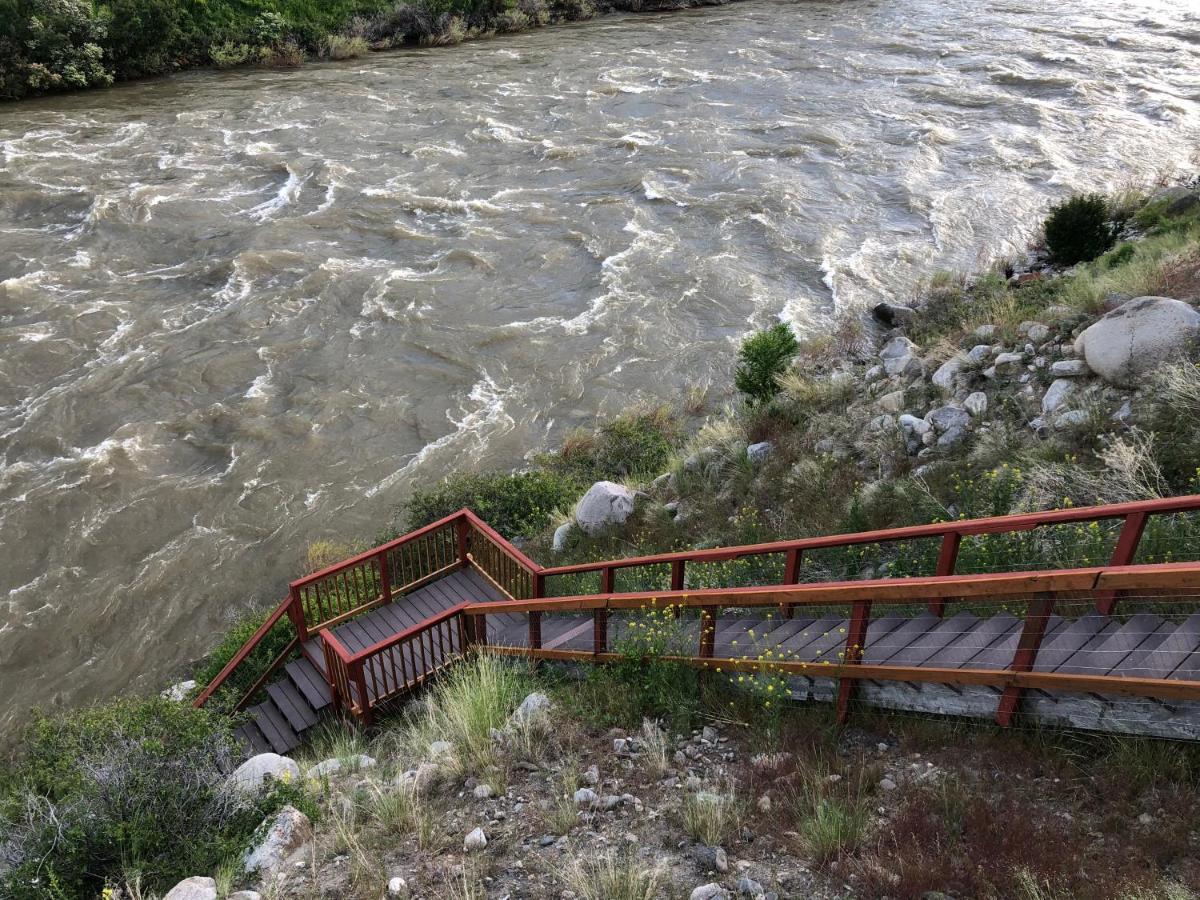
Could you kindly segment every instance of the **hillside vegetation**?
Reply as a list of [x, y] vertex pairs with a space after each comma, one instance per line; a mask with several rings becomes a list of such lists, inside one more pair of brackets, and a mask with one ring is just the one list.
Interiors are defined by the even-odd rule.
[[604, 12], [716, 4], [727, 0], [477, 0], [0, 0], [0, 101], [54, 91], [106, 86], [122, 80], [165, 74], [192, 66], [296, 66], [310, 59], [345, 59], [408, 44], [434, 45], [455, 44], [466, 39], [589, 18]]

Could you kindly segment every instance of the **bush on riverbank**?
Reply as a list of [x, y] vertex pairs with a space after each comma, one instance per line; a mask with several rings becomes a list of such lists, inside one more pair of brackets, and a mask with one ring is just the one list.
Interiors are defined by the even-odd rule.
[[[116, 81], [164, 74], [186, 68], [211, 65], [222, 68], [250, 65], [285, 67], [300, 65], [306, 58], [339, 60], [362, 56], [367, 52], [413, 44], [430, 46], [454, 44], [471, 38], [590, 18], [600, 12], [616, 9], [639, 11], [645, 7], [633, 0], [487, 0], [171, 0], [0, 0], [0, 101], [45, 93], [110, 85]], [[706, 3], [712, 0], [683, 0], [670, 8]]]
[[124, 698], [67, 713], [39, 714], [24, 732], [20, 756], [0, 786], [0, 825], [5, 837], [0, 852], [13, 868], [0, 877], [0, 894], [17, 900], [98, 896], [107, 883], [140, 881], [147, 890], [164, 889], [196, 871], [212, 871], [237, 858], [263, 817], [288, 802], [303, 802], [295, 786], [281, 784], [260, 799], [226, 789], [227, 775], [243, 755], [232, 733], [232, 718], [162, 698]]

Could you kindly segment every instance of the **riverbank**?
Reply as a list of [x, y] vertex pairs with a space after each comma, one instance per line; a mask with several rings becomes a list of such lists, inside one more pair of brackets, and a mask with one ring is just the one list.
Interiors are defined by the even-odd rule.
[[333, 3], [286, 0], [282, 3], [172, 0], [105, 0], [101, 2], [22, 0], [0, 22], [0, 101], [61, 91], [108, 86], [116, 82], [162, 75], [191, 68], [256, 66], [286, 69], [321, 60], [343, 60], [409, 45], [438, 46], [587, 19], [613, 12], [649, 12], [719, 5], [731, 0], [411, 0], [337, 0]]
[[[482, 898], [498, 891], [540, 898], [752, 897], [899, 898], [942, 896], [1188, 900], [1200, 889], [1194, 797], [1200, 766], [1191, 745], [1060, 732], [996, 732], [991, 726], [882, 714], [839, 732], [821, 705], [782, 705], [726, 676], [704, 676], [656, 658], [668, 644], [655, 637], [619, 647], [629, 662], [568, 677], [553, 669], [529, 672], [476, 656], [366, 736], [333, 731], [298, 761], [267, 754], [229, 774], [238, 753], [227, 717], [161, 697], [36, 718], [17, 761], [0, 781], [1, 875], [15, 898], [82, 896], [89, 890], [134, 900], [186, 878], [170, 899], [308, 895]], [[846, 318], [806, 340], [784, 325], [750, 335], [731, 379], [738, 393], [698, 386], [678, 408], [635, 409], [569, 439], [519, 473], [461, 474], [413, 497], [397, 514], [402, 531], [468, 504], [543, 562], [565, 562], [1197, 491], [1200, 451], [1200, 180], [1188, 177], [1138, 193], [1064, 201], [1045, 222], [1046, 242], [971, 276], [936, 275], [917, 304], [880, 304], [871, 323]], [[1109, 558], [1116, 533], [1072, 527], [1040, 529], [1036, 539], [963, 541], [959, 572], [1091, 565]], [[923, 574], [935, 561], [922, 552], [863, 551], [806, 558], [801, 580]], [[1190, 517], [1167, 517], [1147, 530], [1138, 562], [1194, 557], [1200, 525]], [[762, 577], [734, 560], [688, 577], [728, 585]], [[317, 568], [355, 548], [326, 542], [310, 546], [308, 565]], [[197, 676], [204, 681], [241, 643], [234, 636]], [[178, 818], [164, 830], [160, 805]]]

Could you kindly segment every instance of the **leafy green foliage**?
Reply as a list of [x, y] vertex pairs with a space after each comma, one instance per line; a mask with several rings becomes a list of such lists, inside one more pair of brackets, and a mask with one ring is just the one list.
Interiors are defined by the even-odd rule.
[[1053, 260], [1060, 265], [1069, 266], [1095, 259], [1111, 247], [1115, 239], [1113, 227], [1109, 221], [1108, 204], [1103, 196], [1096, 194], [1074, 196], [1053, 207], [1044, 224], [1047, 246]]
[[745, 339], [739, 353], [739, 365], [735, 373], [735, 387], [755, 402], [760, 403], [771, 399], [779, 392], [778, 377], [786, 372], [788, 365], [800, 348], [790, 327], [783, 322]]
[[404, 531], [415, 530], [467, 506], [505, 537], [510, 538], [534, 533], [547, 525], [554, 510], [568, 506], [578, 496], [579, 484], [569, 477], [546, 471], [531, 471], [512, 474], [493, 473], [487, 474], [463, 473], [451, 475], [428, 490], [416, 490], [403, 509]]
[[186, 876], [211, 871], [246, 843], [263, 817], [286, 802], [303, 803], [297, 786], [282, 785], [261, 799], [226, 790], [226, 774], [240, 754], [230, 717], [156, 697], [150, 699], [126, 698], [68, 713], [37, 715], [25, 731], [22, 752], [0, 796], [0, 819], [17, 863], [0, 883], [0, 894], [20, 900], [45, 897], [50, 884], [64, 896], [97, 896], [107, 877], [116, 878], [131, 868], [139, 869], [148, 887], [165, 889]]
[[637, 475], [657, 474], [665, 467], [682, 437], [682, 428], [677, 416], [667, 407], [661, 406], [627, 413], [605, 423], [595, 433], [575, 432], [568, 436], [559, 452], [538, 457], [538, 463], [546, 468], [575, 478], [580, 482], [620, 479]]
[[105, 21], [94, 15], [91, 5], [83, 0], [0, 0], [0, 99], [9, 99], [21, 96], [28, 91], [36, 92], [111, 84], [113, 76], [104, 64], [104, 44], [108, 34]]

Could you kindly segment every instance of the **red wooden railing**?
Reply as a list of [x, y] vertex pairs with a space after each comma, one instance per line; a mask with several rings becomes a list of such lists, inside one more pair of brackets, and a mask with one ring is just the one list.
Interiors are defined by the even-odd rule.
[[[1122, 694], [1172, 699], [1200, 699], [1200, 681], [1035, 672], [1038, 650], [1057, 601], [1091, 599], [1117, 592], [1136, 592], [1140, 598], [1164, 603], [1200, 601], [1200, 563], [1178, 563], [1065, 570], [869, 580], [784, 586], [611, 594], [470, 605], [460, 610], [464, 617], [519, 613], [540, 617], [547, 614], [591, 611], [598, 621], [611, 610], [640, 610], [649, 607], [700, 610], [701, 624], [695, 655], [668, 655], [669, 660], [704, 668], [718, 666], [727, 671], [752, 670], [838, 680], [838, 720], [845, 721], [856, 682], [863, 679], [995, 686], [1002, 689], [995, 717], [1000, 725], [1010, 725], [1024, 689]], [[1025, 623], [1011, 662], [1007, 669], [956, 669], [864, 664], [862, 658], [871, 611], [874, 605], [900, 605], [933, 600], [943, 603], [959, 600], [990, 604], [1023, 603], [1026, 609]], [[722, 607], [752, 608], [783, 605], [806, 607], [850, 605], [850, 622], [835, 661], [812, 663], [777, 659], [714, 658], [715, 619]], [[532, 636], [528, 647], [489, 646], [489, 651], [549, 659], [606, 662], [622, 658], [609, 651], [596, 626], [591, 651], [543, 648]]]
[[[671, 590], [684, 588], [687, 565], [721, 561], [784, 554], [783, 584], [793, 584], [799, 581], [805, 553], [810, 551], [938, 538], [941, 542], [934, 575], [941, 577], [954, 575], [962, 539], [969, 536], [1021, 532], [1043, 527], [1121, 519], [1123, 524], [1109, 564], [1119, 566], [1133, 564], [1149, 516], [1200, 510], [1200, 494], [1154, 500], [955, 521], [866, 532], [806, 538], [751, 545], [695, 550], [545, 568], [539, 570], [542, 581], [557, 576], [600, 573], [600, 593], [613, 592], [616, 573], [621, 570], [669, 565], [671, 569]], [[1098, 612], [1111, 614], [1116, 597], [1102, 594], [1097, 597]], [[945, 601], [930, 601], [930, 611], [937, 615], [943, 614]]]
[[[688, 565], [783, 554], [783, 586], [798, 584], [806, 551], [926, 539], [941, 540], [934, 578], [945, 583], [924, 599], [933, 613], [942, 616], [946, 603], [958, 597], [953, 588], [962, 583], [954, 573], [962, 540], [968, 536], [1020, 532], [1053, 525], [1124, 520], [1109, 565], [1121, 567], [1133, 563], [1149, 516], [1200, 510], [1200, 495], [1155, 500], [1059, 510], [704, 550], [687, 551], [546, 568], [536, 564], [466, 508], [406, 535], [290, 583], [289, 595], [195, 700], [202, 707], [286, 614], [298, 635], [258, 678], [237, 706], [242, 708], [296, 648], [318, 633], [325, 641], [324, 658], [337, 660], [330, 669], [331, 691], [353, 707], [352, 687], [374, 670], [366, 663], [393, 646], [406, 645], [443, 621], [440, 617], [359, 654], [349, 654], [330, 632], [332, 627], [466, 565], [480, 572], [516, 603], [543, 598], [548, 578], [598, 572], [601, 597], [614, 596], [617, 572], [640, 567], [669, 567], [671, 596], [684, 590]], [[606, 653], [608, 603], [592, 604], [594, 653]], [[459, 627], [475, 641], [487, 641], [486, 614], [472, 610]], [[540, 647], [541, 613], [564, 606], [528, 607], [530, 646]], [[1092, 593], [1098, 612], [1111, 615], [1120, 590], [1105, 588]], [[712, 650], [714, 610], [702, 610], [701, 657]], [[394, 696], [397, 680], [385, 683], [382, 679], [373, 690], [376, 696]], [[852, 616], [849, 631], [853, 634], [866, 628], [866, 620]], [[915, 586], [929, 579], [911, 578], [894, 581]], [[797, 602], [781, 600], [783, 610], [789, 616]], [[779, 588], [766, 586], [744, 590], [770, 592]], [[730, 589], [722, 589], [722, 596], [734, 596]], [[366, 715], [373, 701], [366, 695]], [[691, 597], [706, 595], [693, 590]], [[839, 582], [851, 585], [871, 582]]]

